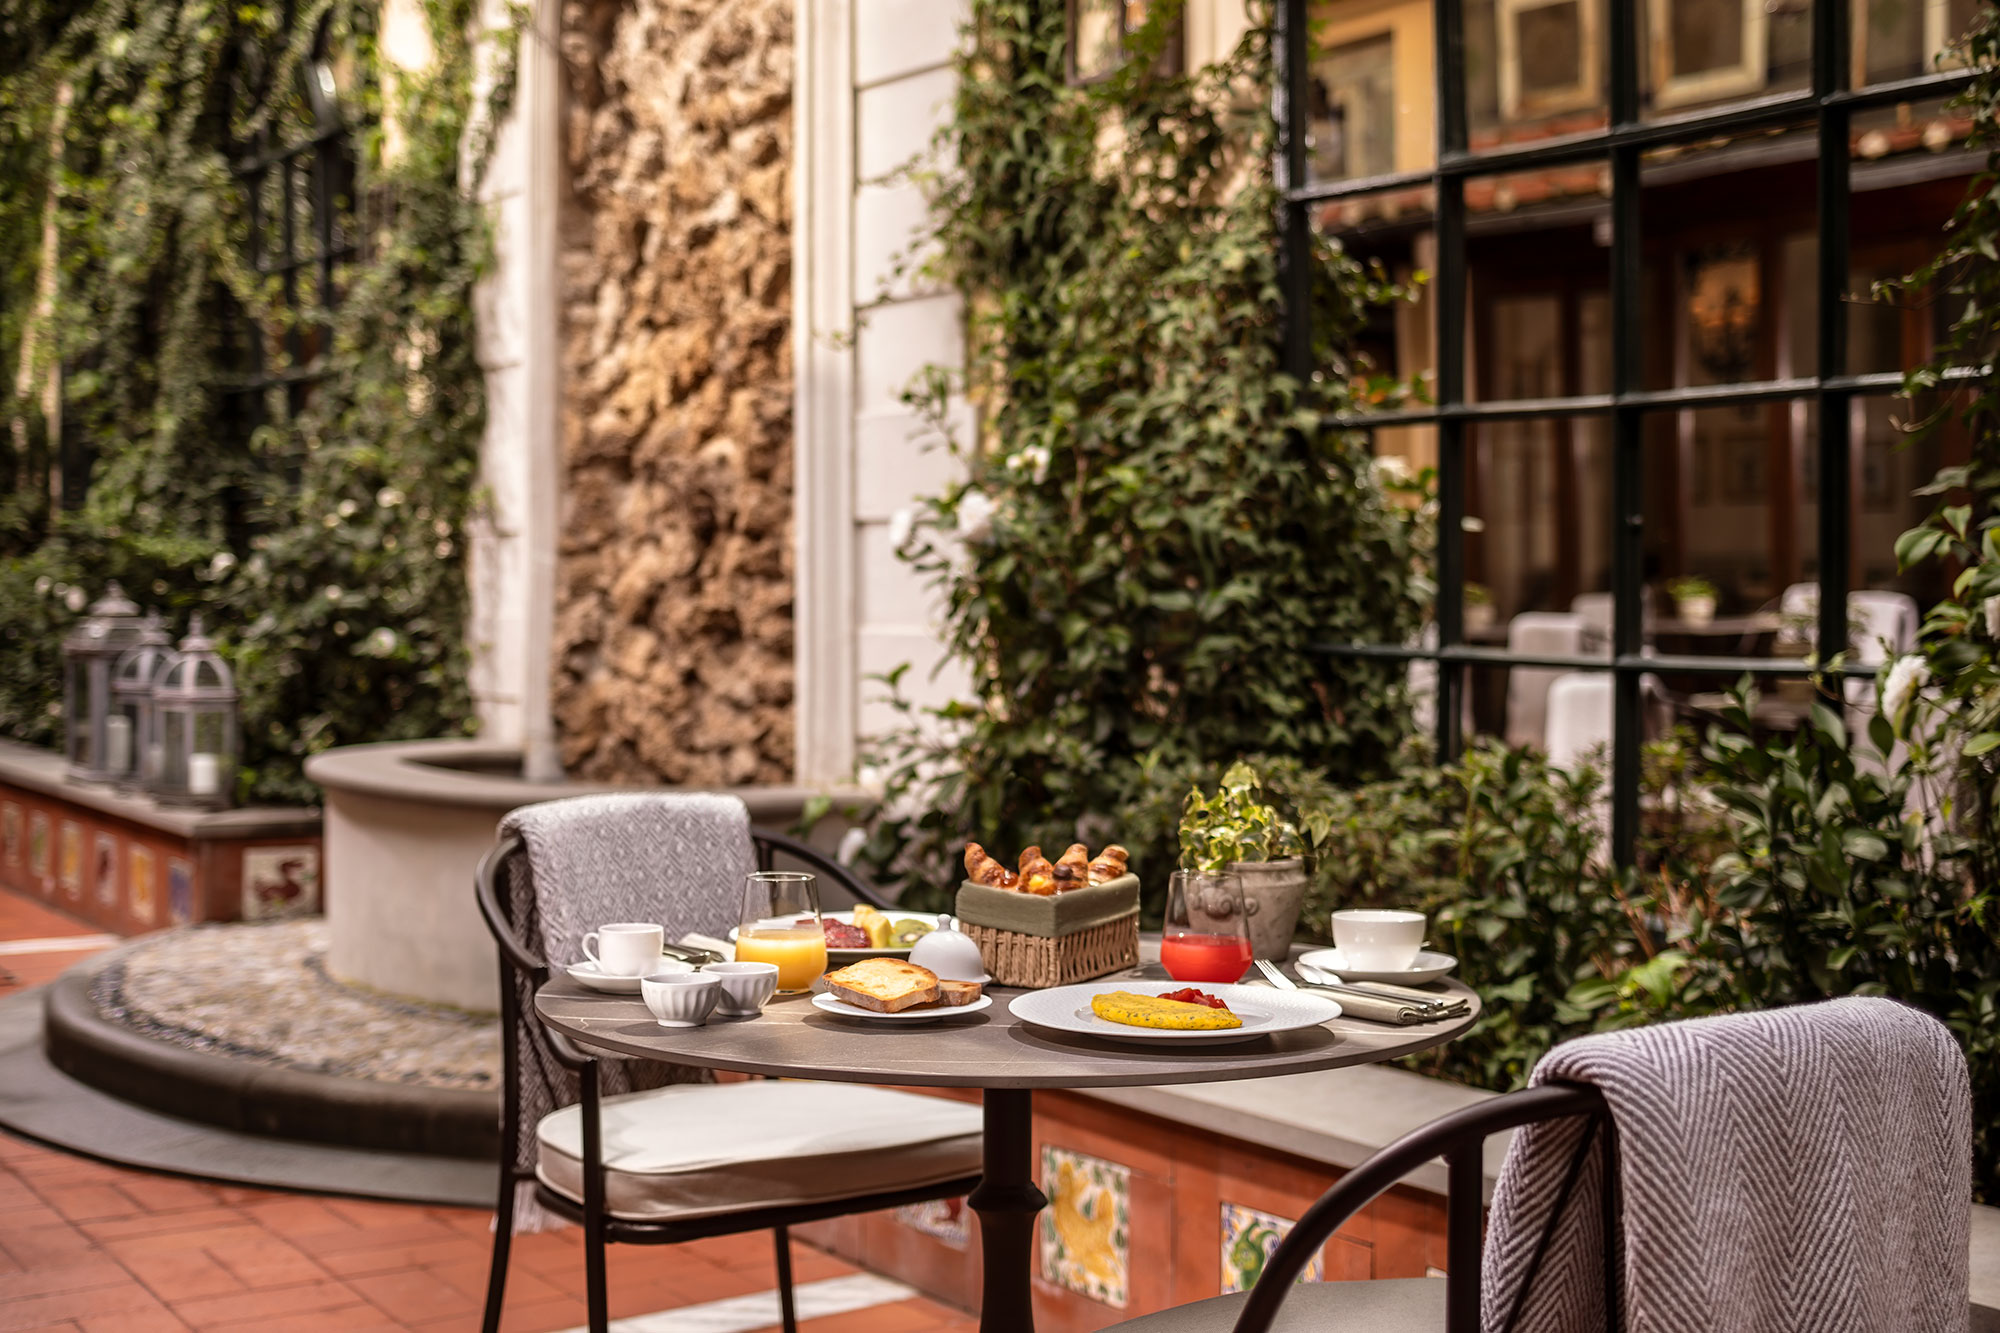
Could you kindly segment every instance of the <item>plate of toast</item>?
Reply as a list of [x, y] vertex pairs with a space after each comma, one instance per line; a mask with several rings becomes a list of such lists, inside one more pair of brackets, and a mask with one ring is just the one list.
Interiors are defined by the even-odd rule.
[[895, 958], [870, 958], [827, 973], [823, 979], [825, 990], [813, 996], [813, 1006], [832, 1015], [868, 1021], [907, 1022], [933, 1021], [950, 1015], [975, 1013], [992, 1005], [981, 982], [944, 979], [929, 969]]

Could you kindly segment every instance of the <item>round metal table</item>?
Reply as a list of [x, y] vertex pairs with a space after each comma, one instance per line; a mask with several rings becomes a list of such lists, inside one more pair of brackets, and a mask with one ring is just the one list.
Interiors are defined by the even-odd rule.
[[[1477, 995], [1455, 980], [1444, 987], [1471, 1002], [1468, 1014], [1450, 1021], [1396, 1028], [1341, 1016], [1320, 1027], [1205, 1048], [1122, 1046], [1035, 1029], [1014, 1019], [1006, 1002], [1020, 991], [992, 986], [993, 1005], [975, 1014], [947, 1016], [934, 1024], [894, 1025], [839, 1018], [814, 1008], [805, 996], [779, 997], [755, 1020], [717, 1020], [698, 1028], [665, 1028], [656, 1023], [639, 998], [598, 993], [560, 976], [538, 991], [535, 1008], [548, 1024], [573, 1039], [621, 1054], [754, 1075], [905, 1086], [970, 1087], [984, 1089], [983, 1179], [968, 1201], [979, 1217], [983, 1263], [981, 1333], [1022, 1333], [1033, 1329], [1031, 1270], [1035, 1218], [1047, 1202], [1032, 1172], [1032, 1093], [1036, 1088], [1079, 1089], [1242, 1080], [1386, 1061], [1443, 1044], [1468, 1029], [1481, 1012]], [[1147, 980], [1166, 976], [1156, 963], [1157, 941], [1141, 946], [1149, 960], [1125, 976]]]

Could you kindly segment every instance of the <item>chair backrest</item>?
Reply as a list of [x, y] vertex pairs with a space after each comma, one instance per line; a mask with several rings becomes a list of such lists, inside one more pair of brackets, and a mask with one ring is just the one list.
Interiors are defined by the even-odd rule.
[[1856, 591], [1849, 597], [1850, 617], [1860, 623], [1855, 633], [1854, 660], [1861, 665], [1876, 665], [1915, 650], [1920, 626], [1920, 613], [1916, 600], [1905, 593], [1873, 589]]
[[[1555, 679], [1565, 673], [1566, 668], [1519, 666], [1509, 668], [1505, 737], [1510, 746], [1544, 745], [1548, 692]], [[1528, 612], [1514, 616], [1508, 626], [1508, 651], [1513, 654], [1546, 657], [1574, 657], [1582, 655], [1583, 617], [1574, 613]]]
[[1442, 1117], [1392, 1143], [1352, 1170], [1309, 1208], [1266, 1263], [1235, 1324], [1234, 1333], [1268, 1333], [1283, 1302], [1320, 1248], [1347, 1219], [1414, 1169], [1441, 1155], [1447, 1163], [1447, 1333], [1480, 1333], [1480, 1285], [1484, 1194], [1483, 1144], [1491, 1135], [1539, 1122], [1584, 1116], [1588, 1123], [1577, 1139], [1573, 1169], [1549, 1213], [1549, 1229], [1535, 1258], [1537, 1268], [1591, 1155], [1603, 1148], [1599, 1201], [1604, 1224], [1607, 1333], [1617, 1333], [1622, 1324], [1615, 1259], [1618, 1222], [1616, 1131], [1602, 1093], [1590, 1086], [1551, 1083], [1508, 1094]]

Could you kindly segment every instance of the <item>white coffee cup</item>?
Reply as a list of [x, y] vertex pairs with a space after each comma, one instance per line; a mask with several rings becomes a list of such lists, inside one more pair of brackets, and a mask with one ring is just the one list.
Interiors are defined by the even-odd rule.
[[1351, 909], [1332, 913], [1332, 928], [1335, 942], [1343, 962], [1359, 970], [1376, 971], [1403, 971], [1413, 967], [1426, 933], [1426, 918], [1422, 913], [1381, 909]]
[[693, 1027], [705, 1024], [720, 998], [721, 989], [720, 978], [703, 972], [657, 973], [641, 980], [642, 999], [661, 1027]]
[[582, 942], [584, 953], [606, 976], [644, 976], [657, 970], [664, 942], [664, 931], [661, 925], [642, 923], [612, 923], [586, 934]]
[[778, 970], [777, 965], [761, 962], [738, 962], [726, 961], [706, 964], [701, 969], [701, 973], [719, 978], [721, 990], [716, 1012], [730, 1017], [755, 1017], [776, 993]]

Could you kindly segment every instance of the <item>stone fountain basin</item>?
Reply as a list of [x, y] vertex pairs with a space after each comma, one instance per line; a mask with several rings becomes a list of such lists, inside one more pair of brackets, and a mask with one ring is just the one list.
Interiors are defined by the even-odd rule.
[[[516, 748], [475, 740], [433, 740], [338, 747], [308, 759], [305, 773], [325, 791], [323, 886], [328, 935], [327, 970], [341, 981], [425, 1003], [491, 1013], [499, 1007], [497, 952], [474, 901], [473, 878], [478, 861], [493, 844], [501, 817], [518, 806], [569, 796], [634, 788], [571, 782], [530, 782], [521, 777], [522, 755]], [[815, 791], [800, 787], [715, 788], [743, 799], [756, 826], [791, 831]], [[814, 841], [831, 847], [846, 829], [843, 822], [830, 818], [815, 830]], [[835, 796], [861, 798], [860, 792], [838, 792]]]

